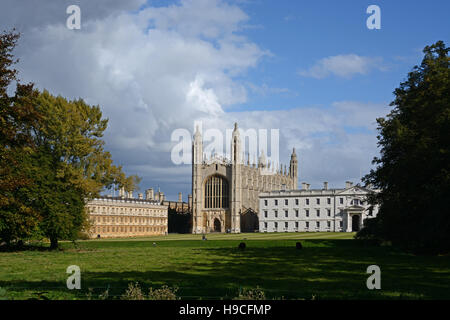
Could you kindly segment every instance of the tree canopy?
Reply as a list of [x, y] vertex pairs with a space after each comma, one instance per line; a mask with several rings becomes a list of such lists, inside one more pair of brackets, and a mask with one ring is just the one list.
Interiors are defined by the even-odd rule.
[[415, 66], [406, 79], [394, 92], [395, 98], [391, 105], [395, 107], [386, 117], [377, 119], [379, 133], [378, 142], [380, 149], [380, 156], [375, 158], [373, 162], [376, 166], [364, 179], [368, 183], [382, 190], [373, 200], [381, 206], [376, 221], [369, 222], [370, 227], [359, 235], [375, 237], [390, 241], [394, 244], [416, 251], [431, 252], [450, 251], [450, 215], [448, 214], [447, 201], [450, 190], [450, 86], [449, 49], [441, 40], [423, 49], [424, 57], [420, 66]]

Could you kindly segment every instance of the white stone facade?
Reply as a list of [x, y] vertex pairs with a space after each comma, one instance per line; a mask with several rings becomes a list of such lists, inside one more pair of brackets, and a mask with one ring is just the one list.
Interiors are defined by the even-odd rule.
[[309, 189], [309, 185], [303, 184], [303, 189], [299, 190], [283, 190], [260, 193], [259, 198], [259, 232], [352, 232], [359, 231], [363, 225], [364, 220], [376, 216], [378, 211], [378, 207], [371, 207], [366, 200], [369, 193], [378, 192], [358, 185], [353, 187], [350, 182], [346, 182], [346, 188], [340, 189], [328, 189], [326, 182], [323, 189]]

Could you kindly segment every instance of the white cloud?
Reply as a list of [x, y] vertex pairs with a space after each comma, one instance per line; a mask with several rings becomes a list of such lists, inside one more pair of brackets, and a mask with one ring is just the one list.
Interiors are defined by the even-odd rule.
[[[31, 19], [26, 27], [18, 48], [20, 79], [35, 82], [39, 88], [48, 88], [52, 93], [74, 98], [83, 97], [89, 104], [99, 104], [109, 121], [105, 139], [115, 161], [123, 165], [128, 174], [137, 173], [143, 177], [142, 188], [159, 186], [170, 198], [175, 198], [178, 191], [189, 192], [191, 175], [189, 166], [176, 167], [170, 160], [172, 144], [170, 140], [172, 131], [177, 128], [193, 129], [194, 120], [203, 120], [205, 128], [231, 129], [236, 120], [242, 128], [280, 128], [280, 156], [283, 163], [288, 163], [292, 147], [296, 147], [300, 160], [299, 176], [313, 184], [326, 180], [336, 184], [359, 175], [359, 166], [366, 172], [376, 151], [375, 135], [367, 131], [373, 130], [374, 117], [386, 114], [385, 106], [358, 102], [338, 102], [327, 108], [306, 107], [288, 110], [240, 112], [227, 112], [227, 106], [247, 102], [247, 89], [256, 94], [285, 93], [287, 89], [253, 85], [241, 77], [251, 68], [257, 67], [264, 56], [271, 54], [240, 34], [240, 30], [250, 19], [238, 6], [227, 4], [222, 1], [185, 0], [176, 5], [156, 8], [149, 7], [137, 12], [128, 12], [137, 9], [142, 2], [135, 0], [127, 8], [122, 1], [113, 1], [108, 11], [91, 11], [82, 3], [82, 29], [76, 31], [65, 28], [65, 9], [62, 18], [52, 16], [46, 23]], [[336, 75], [348, 75], [350, 71], [325, 64]], [[10, 1], [11, 11], [20, 20], [20, 5]], [[0, 15], [2, 27], [7, 28], [12, 25]], [[344, 127], [364, 128], [349, 134]], [[50, 2], [42, 1], [43, 6], [51, 7]], [[359, 69], [350, 66], [355, 74]], [[30, 11], [24, 11], [25, 18]]]
[[299, 74], [306, 77], [311, 77], [319, 79], [325, 78], [331, 75], [346, 78], [350, 78], [357, 74], [366, 75], [373, 69], [383, 70], [386, 68], [382, 66], [382, 58], [366, 57], [353, 54], [348, 54], [346, 55], [339, 55], [327, 57], [319, 60], [311, 67], [307, 70], [299, 71]]

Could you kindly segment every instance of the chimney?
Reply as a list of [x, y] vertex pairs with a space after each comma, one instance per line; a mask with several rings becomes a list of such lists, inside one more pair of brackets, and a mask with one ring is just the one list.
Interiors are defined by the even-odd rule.
[[347, 189], [352, 187], [353, 185], [354, 184], [350, 181], [346, 181], [345, 184], [345, 188]]
[[302, 186], [302, 190], [307, 190], [307, 183], [306, 182], [302, 182], [301, 184]]
[[128, 198], [131, 198], [129, 199], [133, 198], [133, 191], [129, 191], [128, 194]]
[[178, 202], [180, 202], [181, 204], [182, 200], [182, 194], [183, 193], [179, 192], [178, 197]]
[[324, 190], [328, 190], [328, 182], [324, 182], [323, 187]]
[[160, 192], [156, 192], [154, 195], [154, 200], [159, 201], [160, 201]]
[[306, 185], [306, 190], [310, 190], [310, 185], [308, 182]]
[[164, 194], [163, 192], [159, 192], [159, 198], [161, 203], [164, 202], [164, 197], [165, 199]]
[[138, 198], [142, 200], [143, 199], [143, 195], [144, 194], [140, 193], [138, 194]]
[[189, 209], [192, 208], [192, 196], [190, 193], [188, 196], [188, 207]]
[[124, 187], [121, 187], [119, 190], [119, 197], [123, 198], [124, 196], [125, 198], [125, 191]]

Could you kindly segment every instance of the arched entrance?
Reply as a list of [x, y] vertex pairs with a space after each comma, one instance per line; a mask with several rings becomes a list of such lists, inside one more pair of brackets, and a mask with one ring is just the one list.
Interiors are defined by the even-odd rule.
[[360, 215], [355, 214], [355, 215], [352, 216], [352, 232], [358, 232], [360, 229]]
[[259, 227], [259, 221], [257, 213], [252, 210], [253, 209], [247, 209], [242, 215], [241, 213], [240, 222], [241, 232], [253, 232], [258, 231]]
[[215, 218], [214, 221], [214, 231], [217, 232], [221, 232], [221, 223], [219, 219], [217, 218]]

